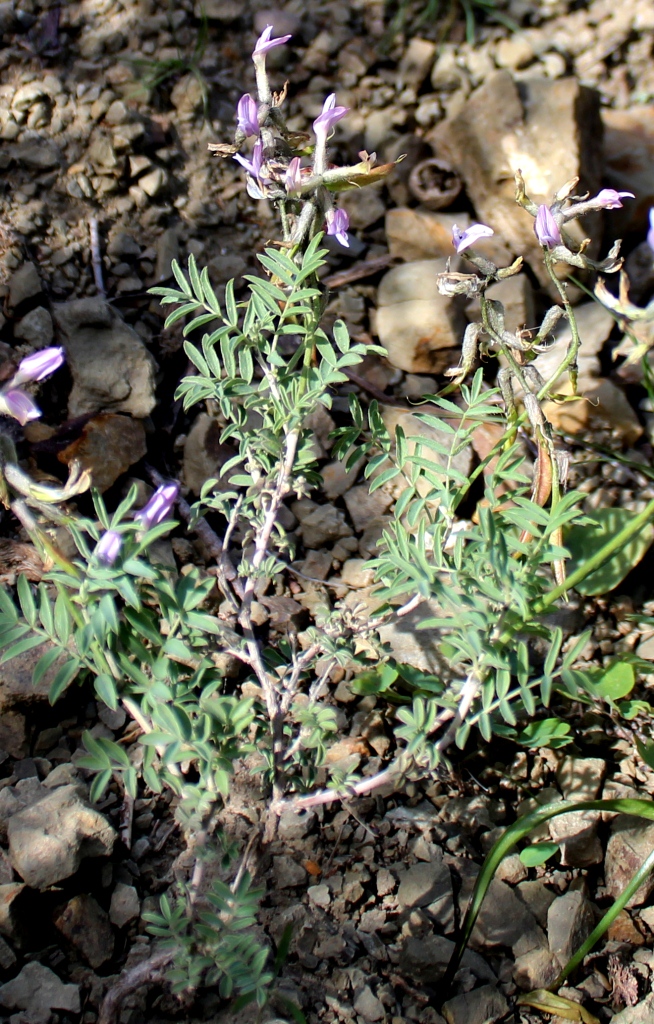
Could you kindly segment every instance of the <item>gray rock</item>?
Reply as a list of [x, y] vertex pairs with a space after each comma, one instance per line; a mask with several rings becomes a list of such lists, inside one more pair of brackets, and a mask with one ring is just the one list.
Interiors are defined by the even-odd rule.
[[378, 306], [376, 318], [377, 333], [392, 365], [411, 373], [429, 373], [438, 369], [437, 353], [440, 349], [456, 347], [460, 344], [465, 326], [462, 305], [458, 298], [449, 298], [440, 294], [437, 287], [437, 276], [446, 270], [446, 259], [420, 261], [395, 267], [384, 276], [378, 290]]
[[357, 532], [365, 531], [371, 520], [381, 518], [392, 503], [392, 497], [382, 489], [378, 489], [371, 494], [369, 488], [369, 483], [352, 487], [347, 492], [344, 499], [349, 515]]
[[141, 908], [140, 901], [136, 889], [132, 886], [118, 882], [112, 894], [109, 913], [109, 920], [118, 928], [122, 928], [140, 915]]
[[397, 897], [398, 905], [400, 909], [415, 907], [424, 907], [452, 894], [452, 883], [449, 868], [443, 861], [441, 852], [439, 857], [428, 863], [418, 863], [409, 868], [400, 875], [400, 882]]
[[515, 893], [525, 904], [542, 927], [547, 927], [547, 916], [549, 908], [557, 895], [546, 887], [541, 880], [528, 880], [518, 884], [515, 889]]
[[541, 948], [535, 948], [516, 958], [513, 973], [513, 979], [518, 987], [524, 991], [532, 991], [538, 988], [548, 988], [556, 979], [560, 972], [561, 966], [557, 958], [549, 950]]
[[654, 993], [650, 993], [645, 999], [634, 1006], [626, 1008], [617, 1014], [612, 1019], [611, 1024], [650, 1024], [654, 1017]]
[[34, 668], [39, 660], [52, 646], [48, 640], [42, 645], [16, 657], [0, 667], [0, 713], [13, 708], [47, 703], [49, 687], [62, 662], [57, 658], [54, 665], [42, 678], [37, 686], [33, 685], [32, 678]]
[[189, 73], [178, 80], [172, 90], [170, 100], [179, 115], [192, 117], [201, 109], [204, 97], [201, 83], [196, 75]]
[[[504, 308], [505, 326], [507, 330], [514, 332], [523, 328], [532, 326], [535, 322], [533, 288], [527, 274], [521, 273], [492, 284], [486, 291], [486, 298], [501, 302]], [[466, 314], [471, 321], [482, 321], [479, 303], [474, 299], [466, 309]], [[590, 305], [597, 306], [596, 302]], [[563, 349], [557, 349], [557, 353]]]
[[512, 854], [505, 857], [501, 862], [497, 870], [495, 877], [511, 885], [515, 885], [527, 878], [528, 874], [527, 869], [522, 862], [518, 854]]
[[[433, 464], [435, 470], [448, 464], [449, 456], [433, 449], [429, 442], [443, 446], [451, 452], [456, 436], [422, 421], [414, 414], [393, 406], [381, 406], [381, 412], [384, 423], [394, 443], [396, 427], [400, 426], [406, 439], [406, 448], [408, 455], [418, 455]], [[451, 460], [454, 468], [465, 477], [469, 474], [472, 464], [473, 452], [470, 444], [456, 454]], [[426, 497], [433, 489], [432, 485], [424, 476], [416, 479], [416, 488], [421, 497]], [[436, 421], [444, 419], [437, 407], [428, 403], [420, 406], [420, 414], [433, 416]], [[404, 476], [399, 476], [389, 483], [396, 495], [402, 492], [409, 484]], [[383, 462], [372, 475], [372, 479], [387, 468], [388, 464]], [[447, 424], [456, 429], [457, 423], [452, 419], [447, 419]], [[425, 438], [425, 445], [420, 445], [420, 438]]]
[[29, 917], [30, 892], [24, 884], [11, 882], [0, 885], [0, 933], [21, 944]]
[[378, 190], [374, 188], [360, 188], [346, 192], [341, 201], [340, 205], [348, 214], [351, 227], [355, 229], [367, 228], [383, 217], [386, 211], [386, 206], [379, 194]]
[[408, 43], [401, 59], [398, 70], [398, 90], [408, 86], [417, 91], [431, 70], [436, 52], [436, 44], [431, 41], [417, 37], [412, 37]]
[[[615, 322], [611, 312], [596, 302], [589, 302], [575, 306], [575, 314], [581, 344], [578, 355], [579, 383], [581, 388], [591, 386], [601, 375], [600, 353], [613, 328]], [[533, 363], [546, 381], [551, 377], [560, 363], [561, 353], [565, 352], [572, 339], [570, 328], [566, 320], [561, 320], [554, 336], [555, 340], [548, 350], [538, 355]], [[593, 769], [589, 766], [586, 770], [593, 777], [597, 767]], [[576, 760], [600, 761], [592, 758]], [[579, 787], [584, 784], [580, 780]]]
[[116, 836], [115, 831], [101, 814], [83, 802], [76, 787], [68, 784], [54, 789], [33, 805], [11, 816], [8, 823], [9, 855], [13, 867], [24, 881], [33, 888], [43, 890], [74, 874], [85, 857], [107, 856], [111, 853]]
[[80, 1003], [79, 986], [75, 984], [64, 984], [54, 972], [35, 960], [26, 965], [14, 979], [0, 987], [0, 1004], [8, 1009], [26, 1010], [35, 1024], [40, 1020], [49, 1020], [51, 1011], [55, 1009], [75, 1014], [80, 1014]]
[[108, 916], [93, 897], [87, 894], [81, 894], [71, 898], [54, 919], [55, 926], [78, 951], [91, 967], [98, 968], [114, 954], [114, 937]]
[[[627, 815], [619, 815], [612, 821], [612, 833], [607, 844], [605, 864], [605, 881], [608, 895], [615, 899], [620, 895], [634, 874], [640, 867], [654, 846], [654, 823]], [[627, 908], [644, 904], [654, 889], [654, 877], [651, 873], [628, 903]]]
[[[599, 758], [584, 758], [565, 756], [556, 772], [557, 781], [566, 800], [592, 800], [598, 797], [606, 770], [606, 760]], [[591, 303], [594, 308], [601, 308], [595, 303]]]
[[470, 940], [474, 948], [501, 946], [513, 947], [517, 956], [531, 949], [546, 946], [546, 940], [534, 917], [510, 886], [494, 878], [487, 893]]
[[[456, 944], [451, 940], [441, 936], [429, 934], [421, 937], [411, 936], [402, 945], [399, 956], [399, 966], [404, 975], [425, 984], [436, 984], [442, 979]], [[480, 955], [470, 950], [466, 950], [461, 965], [471, 971], [478, 980], [493, 983], [497, 980], [491, 968]]]
[[0, 967], [7, 972], [18, 961], [13, 951], [9, 945], [4, 939], [0, 937]]
[[157, 240], [156, 247], [156, 255], [155, 280], [160, 283], [171, 278], [172, 274], [172, 260], [179, 260], [179, 238], [178, 231], [174, 228], [167, 228], [162, 233]]
[[273, 857], [273, 869], [276, 887], [280, 889], [289, 888], [305, 884], [307, 877], [307, 873], [304, 867], [296, 861], [293, 857], [286, 855], [281, 855]]
[[329, 888], [326, 884], [317, 884], [319, 885], [310, 886], [307, 890], [309, 898], [315, 905], [322, 907], [328, 907], [331, 901], [331, 896]]
[[433, 602], [423, 602], [420, 606], [402, 617], [394, 619], [379, 628], [379, 634], [383, 643], [388, 645], [396, 662], [409, 665], [421, 671], [438, 674], [447, 678], [449, 675], [447, 663], [439, 655], [438, 646], [442, 638], [441, 630], [418, 628], [421, 623], [434, 616], [442, 614], [442, 610]]
[[118, 231], [110, 237], [107, 247], [108, 256], [131, 259], [140, 257], [141, 251], [141, 247], [134, 237], [126, 232], [122, 231]]
[[561, 966], [565, 965], [573, 954], [586, 939], [594, 927], [594, 914], [589, 901], [580, 891], [570, 891], [554, 900], [548, 911], [548, 938], [550, 950], [558, 960]]
[[16, 161], [29, 169], [36, 171], [46, 171], [60, 166], [62, 162], [62, 154], [59, 148], [49, 139], [39, 137], [27, 139], [12, 146], [10, 150], [11, 154]]
[[[522, 168], [528, 193], [535, 203], [549, 203], [554, 192], [574, 176], [582, 177], [576, 194], [596, 193], [600, 187], [603, 162], [598, 94], [571, 77], [554, 81], [542, 78], [523, 78], [518, 85], [506, 69], [490, 75], [454, 116], [437, 125], [427, 137], [435, 151], [454, 166], [463, 179], [479, 220], [491, 226], [517, 254], [523, 255], [541, 281], [546, 282], [541, 248], [535, 237], [532, 218], [515, 203], [514, 171]], [[600, 218], [593, 214], [575, 236], [575, 226], [570, 229], [573, 237], [600, 238]]]
[[490, 985], [486, 985], [471, 991], [463, 993], [445, 1002], [442, 1008], [443, 1014], [448, 1024], [492, 1024], [508, 1013], [508, 1004], [503, 994], [496, 988]]
[[352, 535], [352, 531], [345, 521], [344, 513], [331, 504], [317, 505], [312, 502], [313, 508], [302, 506], [299, 515], [295, 508], [301, 504], [298, 502], [290, 507], [301, 523], [300, 529], [305, 547], [312, 549], [320, 548], [343, 537]]
[[69, 398], [68, 415], [74, 417], [103, 410], [128, 413], [137, 418], [147, 417], [155, 406], [154, 379], [156, 364], [136, 331], [126, 324], [110, 304], [99, 297], [71, 301], [54, 306], [54, 318], [61, 334], [73, 380], [73, 387]]
[[35, 263], [27, 261], [13, 273], [9, 281], [9, 306], [13, 309], [20, 307], [22, 303], [42, 293], [42, 286]]
[[562, 866], [586, 867], [601, 863], [603, 859], [603, 850], [597, 834], [597, 829], [600, 818], [600, 812], [588, 811], [573, 811], [549, 820], [549, 832], [553, 841], [559, 843], [561, 854], [561, 862]]
[[153, 170], [142, 176], [139, 180], [139, 185], [148, 196], [153, 197], [157, 196], [167, 183], [167, 172], [162, 167], [155, 167]]
[[27, 342], [37, 348], [43, 348], [48, 346], [52, 343], [54, 331], [51, 315], [45, 307], [37, 307], [28, 313], [14, 326], [14, 338]]
[[369, 985], [365, 985], [358, 993], [355, 997], [353, 1004], [354, 1010], [367, 1022], [373, 1023], [383, 1019], [385, 1015], [385, 1010], [383, 1005], [379, 999], [372, 991]]

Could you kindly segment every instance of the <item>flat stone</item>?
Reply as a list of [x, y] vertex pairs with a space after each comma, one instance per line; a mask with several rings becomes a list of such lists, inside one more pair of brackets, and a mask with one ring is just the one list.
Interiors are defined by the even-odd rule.
[[554, 817], [548, 824], [551, 839], [559, 844], [562, 866], [585, 867], [601, 863], [603, 859], [603, 850], [597, 834], [597, 829], [600, 818], [600, 812], [588, 811], [576, 811]]
[[372, 991], [369, 985], [365, 985], [358, 993], [355, 997], [353, 1004], [354, 1010], [367, 1022], [372, 1023], [382, 1020], [385, 1016], [385, 1010], [384, 1006], [379, 999]]
[[141, 246], [131, 234], [123, 231], [118, 231], [111, 235], [107, 247], [107, 252], [109, 256], [131, 259], [138, 258], [141, 253]]
[[375, 574], [373, 570], [368, 567], [368, 560], [359, 558], [353, 558], [344, 562], [341, 571], [341, 581], [348, 586], [356, 588], [363, 588], [371, 586], [374, 582]]
[[361, 229], [369, 227], [382, 218], [386, 212], [386, 206], [379, 193], [378, 189], [367, 187], [345, 192], [339, 204], [347, 213], [349, 217], [350, 226], [355, 229]]
[[[541, 249], [533, 230], [533, 218], [515, 203], [515, 171], [522, 170], [528, 195], [536, 203], [551, 203], [554, 192], [575, 176], [581, 176], [577, 194], [597, 193], [601, 184], [603, 157], [601, 149], [602, 128], [599, 112], [599, 95], [573, 78], [550, 79], [525, 77], [517, 84], [508, 70], [500, 70], [488, 76], [454, 116], [440, 123], [428, 134], [427, 139], [441, 158], [448, 160], [462, 177], [479, 221], [492, 227], [516, 254], [526, 259], [541, 282], [547, 284]], [[584, 220], [583, 228], [570, 222], [569, 233], [580, 242], [585, 235], [599, 240], [601, 217], [595, 214]]]
[[79, 438], [57, 454], [58, 461], [68, 465], [77, 460], [83, 469], [87, 469], [91, 472], [93, 485], [102, 493], [113, 485], [120, 475], [145, 455], [147, 450], [145, 431], [142, 422], [127, 416], [111, 413], [106, 413], [94, 417], [85, 424]]
[[320, 907], [328, 907], [331, 901], [331, 896], [329, 888], [326, 884], [319, 884], [317, 885], [311, 886], [307, 889], [307, 893], [311, 902]]
[[[501, 302], [504, 308], [505, 328], [512, 333], [526, 327], [532, 327], [536, 323], [534, 308], [533, 288], [527, 274], [521, 273], [492, 284], [486, 291], [486, 298]], [[481, 322], [481, 313], [478, 301], [474, 299], [467, 308], [466, 314], [471, 321]], [[562, 345], [558, 351], [563, 351]], [[591, 304], [597, 307], [596, 303]]]
[[11, 154], [16, 161], [29, 169], [36, 171], [46, 171], [60, 166], [62, 162], [62, 154], [60, 150], [51, 140], [44, 138], [30, 139], [19, 142], [10, 148]]
[[423, 602], [419, 607], [406, 614], [400, 619], [394, 619], [379, 628], [379, 634], [383, 643], [388, 645], [396, 661], [413, 667], [424, 672], [448, 676], [448, 666], [439, 653], [439, 645], [442, 639], [441, 631], [437, 629], [424, 629], [418, 628], [421, 623], [434, 616], [442, 614], [442, 610], [432, 602]]
[[112, 851], [116, 833], [104, 816], [83, 802], [76, 787], [71, 784], [53, 790], [33, 805], [11, 816], [8, 823], [9, 855], [12, 865], [21, 878], [34, 889], [45, 889], [73, 875], [77, 870], [82, 860], [88, 857], [108, 856]]
[[524, 991], [532, 991], [538, 988], [549, 988], [559, 975], [561, 968], [559, 961], [549, 950], [541, 948], [535, 948], [516, 958], [513, 973], [513, 979], [518, 987]]
[[100, 411], [122, 412], [138, 418], [147, 417], [155, 406], [155, 362], [137, 332], [124, 322], [111, 305], [100, 297], [73, 300], [53, 307], [54, 319], [61, 334], [74, 384], [68, 402], [68, 415], [72, 418]]
[[398, 90], [408, 86], [417, 91], [431, 71], [437, 47], [433, 41], [414, 36], [408, 41], [398, 68]]
[[[405, 977], [410, 977], [423, 984], [438, 984], [444, 975], [455, 946], [453, 941], [442, 936], [428, 934], [421, 937], [411, 936], [404, 941], [399, 954], [399, 967]], [[469, 949], [463, 955], [462, 966], [470, 970], [478, 980], [493, 983], [497, 980], [491, 968], [480, 955]]]
[[416, 864], [401, 873], [397, 895], [398, 908], [403, 909], [415, 907], [425, 907], [447, 896], [452, 894], [452, 882], [449, 868], [443, 861], [441, 852], [439, 857], [430, 862]]
[[90, 966], [96, 969], [112, 957], [114, 948], [114, 938], [108, 915], [91, 895], [81, 894], [72, 898], [54, 918], [54, 925], [68, 941], [75, 947]]
[[294, 887], [304, 885], [307, 879], [307, 873], [305, 868], [292, 857], [288, 855], [280, 855], [273, 858], [273, 869], [276, 886], [281, 889]]
[[512, 947], [518, 956], [534, 948], [546, 947], [545, 937], [532, 914], [510, 886], [494, 878], [490, 885], [470, 940], [471, 945], [477, 949], [500, 946]]
[[38, 272], [34, 263], [27, 261], [11, 275], [9, 282], [9, 306], [13, 309], [20, 307], [22, 303], [42, 293], [42, 287]]
[[462, 305], [458, 298], [449, 298], [440, 294], [437, 287], [437, 277], [446, 270], [446, 259], [420, 261], [395, 267], [384, 276], [378, 290], [378, 307], [376, 315], [376, 327], [380, 342], [387, 351], [389, 361], [393, 366], [411, 373], [424, 373], [437, 372], [435, 353], [441, 349], [453, 348], [460, 344], [465, 326]]
[[51, 315], [45, 307], [37, 307], [25, 315], [14, 327], [14, 337], [30, 344], [38, 349], [47, 347], [53, 342], [54, 330]]
[[[643, 433], [643, 428], [631, 404], [622, 389], [608, 379], [598, 379], [593, 385], [585, 388], [583, 394], [577, 401], [561, 403], [547, 402], [543, 403], [543, 414], [556, 430], [573, 435], [591, 436], [595, 432], [609, 430], [628, 447], [632, 446]], [[570, 383], [566, 380], [556, 387], [560, 394], [571, 395]]]
[[[454, 257], [454, 248], [452, 240], [452, 231], [455, 224], [462, 230], [468, 228], [471, 222], [468, 214], [463, 211], [454, 214], [438, 211], [433, 212], [406, 207], [398, 207], [386, 211], [385, 226], [386, 236], [391, 256], [409, 262]], [[475, 249], [498, 265], [507, 265], [511, 259], [510, 251], [497, 235], [475, 244]]]
[[626, 1008], [614, 1016], [611, 1021], [611, 1024], [650, 1024], [654, 1017], [654, 993], [651, 993], [635, 1006]]
[[348, 513], [357, 532], [363, 532], [372, 519], [379, 519], [385, 513], [392, 503], [392, 497], [382, 489], [378, 489], [370, 493], [369, 483], [350, 487], [345, 495], [344, 500]]
[[64, 984], [55, 973], [37, 961], [33, 961], [25, 965], [17, 977], [0, 987], [0, 1005], [11, 1010], [16, 1009], [23, 1010], [32, 1015], [35, 1023], [38, 1017], [49, 1021], [51, 1011], [55, 1009], [74, 1014], [80, 1014], [80, 1001], [79, 986], [75, 984]]
[[[395, 406], [381, 406], [380, 410], [384, 424], [394, 443], [397, 426], [403, 430], [406, 441], [406, 448], [408, 455], [418, 455], [433, 464], [434, 472], [448, 464], [451, 458], [428, 445], [430, 441], [442, 445], [450, 451], [454, 443], [455, 435], [423, 421], [419, 416], [411, 412], [407, 412]], [[473, 454], [471, 446], [466, 446], [451, 459], [452, 466], [465, 478], [471, 471]], [[396, 498], [409, 485], [405, 476], [401, 475], [389, 482], [388, 488]], [[416, 489], [422, 497], [426, 497], [433, 491], [433, 485], [422, 475], [416, 479]], [[438, 407], [427, 403], [420, 406], [420, 415], [431, 415], [437, 422], [444, 419]], [[386, 469], [390, 463], [382, 463], [372, 475], [372, 479]], [[447, 424], [456, 429], [456, 421], [448, 419]], [[421, 445], [420, 438], [424, 438], [427, 444]]]
[[[611, 834], [606, 848], [605, 869], [605, 882], [608, 895], [614, 899], [620, 895], [634, 874], [640, 867], [654, 846], [654, 823], [625, 815], [618, 815], [611, 823]], [[627, 907], [639, 906], [645, 903], [654, 888], [654, 877], [650, 874], [628, 903]]]
[[589, 901], [581, 891], [570, 891], [554, 900], [548, 911], [548, 940], [550, 949], [562, 968], [590, 934], [595, 924], [594, 914]]
[[121, 882], [118, 882], [112, 894], [109, 913], [109, 921], [118, 928], [122, 928], [138, 917], [141, 910], [141, 906], [137, 891], [134, 887]]
[[654, 204], [654, 104], [638, 105], [624, 109], [603, 108], [605, 168], [606, 185], [620, 191], [634, 192], [635, 199], [626, 201], [622, 209], [611, 212], [611, 223], [617, 237], [623, 237], [626, 232], [642, 231], [647, 228], [649, 210]]
[[[32, 680], [34, 668], [39, 660], [52, 646], [48, 640], [41, 645], [12, 659], [0, 667], [0, 712], [4, 713], [9, 709], [26, 708], [35, 704], [47, 703], [49, 688], [58, 670], [61, 666], [59, 658], [49, 671], [44, 674], [38, 685], [34, 686]], [[21, 735], [17, 733], [18, 741]]]
[[[579, 386], [580, 390], [594, 385], [601, 375], [600, 353], [614, 326], [615, 322], [613, 315], [604, 307], [596, 302], [588, 302], [575, 306], [575, 317], [580, 340], [580, 347], [578, 355]], [[572, 339], [571, 331], [567, 320], [560, 320], [552, 342], [546, 352], [540, 353], [533, 363], [545, 380], [549, 380], [555, 372]]]
[[172, 90], [170, 98], [173, 106], [180, 115], [193, 115], [201, 109], [203, 102], [203, 92], [201, 84], [196, 75], [190, 73], [183, 76], [177, 81]]
[[313, 502], [314, 507], [301, 517], [295, 510], [295, 505], [292, 506], [292, 511], [297, 515], [301, 523], [300, 530], [305, 547], [312, 549], [320, 548], [343, 537], [351, 535], [352, 531], [345, 521], [345, 515], [341, 510], [330, 504], [316, 506]]
[[496, 988], [490, 985], [486, 985], [458, 995], [444, 1003], [442, 1008], [443, 1014], [448, 1024], [492, 1024], [507, 1014], [509, 1009], [508, 1004], [503, 994]]
[[161, 167], [157, 167], [148, 173], [142, 176], [139, 180], [139, 185], [148, 196], [153, 197], [157, 196], [167, 183], [168, 178], [165, 170]]
[[595, 800], [599, 795], [606, 770], [606, 761], [601, 758], [585, 758], [566, 756], [562, 760], [556, 772], [557, 781], [566, 800]]

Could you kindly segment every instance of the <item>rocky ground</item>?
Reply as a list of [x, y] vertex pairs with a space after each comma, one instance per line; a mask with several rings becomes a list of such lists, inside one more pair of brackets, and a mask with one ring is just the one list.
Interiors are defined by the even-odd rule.
[[[544, 199], [577, 173], [591, 192], [604, 185], [634, 192], [638, 199], [590, 224], [597, 254], [624, 237], [634, 300], [647, 301], [654, 285], [644, 239], [654, 195], [654, 8], [650, 0], [580, 2], [511, 0], [500, 8], [521, 26], [516, 33], [482, 18], [471, 46], [455, 2], [449, 24], [422, 22], [419, 2], [404, 7], [405, 29], [387, 36], [391, 12], [380, 1], [288, 3], [283, 10], [229, 0], [190, 0], [76, 0], [63, 4], [0, 2], [0, 297], [0, 380], [8, 380], [22, 355], [55, 342], [66, 346], [67, 366], [42, 393], [43, 419], [13, 431], [32, 474], [61, 474], [72, 458], [83, 459], [110, 503], [134, 480], [149, 487], [149, 467], [181, 479], [190, 501], [228, 456], [211, 409], [186, 415], [172, 396], [186, 367], [180, 324], [164, 331], [162, 311], [146, 289], [169, 279], [171, 259], [195, 255], [220, 293], [227, 280], [256, 270], [255, 254], [276, 230], [269, 205], [249, 200], [240, 168], [210, 156], [206, 143], [229, 139], [238, 97], [254, 85], [249, 55], [258, 32], [269, 22], [294, 40], [268, 57], [273, 76], [289, 79], [290, 128], [305, 130], [332, 90], [353, 112], [336, 127], [335, 150], [350, 161], [363, 147], [384, 161], [408, 154], [385, 186], [346, 195], [352, 230], [350, 249], [332, 248], [327, 321], [342, 315], [356, 338], [380, 339], [390, 358], [369, 358], [348, 388], [381, 400], [386, 424], [419, 430], [410, 401], [435, 391], [445, 369], [455, 364], [467, 311], [437, 295], [433, 280], [451, 254], [451, 226], [477, 218], [496, 227], [491, 250], [500, 258], [525, 254], [525, 272], [499, 285], [512, 328], [533, 322], [547, 299], [530, 221], [512, 202], [514, 170], [522, 168], [533, 197]], [[308, 1022], [443, 1024], [433, 1004], [480, 861], [500, 829], [537, 800], [654, 793], [654, 775], [635, 754], [632, 729], [603, 710], [576, 709], [579, 742], [560, 751], [521, 752], [507, 742], [474, 750], [450, 773], [348, 805], [281, 819], [278, 839], [261, 855], [257, 878], [265, 890], [261, 926], [273, 944], [291, 922], [294, 936], [279, 988], [302, 1008]], [[31, 654], [0, 668], [0, 1016], [16, 1024], [92, 1024], [115, 977], [151, 951], [143, 915], [174, 880], [187, 878], [190, 861], [173, 820], [170, 796], [145, 794], [131, 808], [115, 788], [95, 808], [88, 805], [88, 773], [77, 766], [83, 730], [117, 739], [134, 755], [136, 732], [123, 713], [97, 707], [86, 692], [69, 695], [52, 709], [31, 683]], [[448, 1024], [543, 1020], [539, 1012], [514, 1005], [519, 992], [549, 984], [654, 843], [654, 825], [588, 813], [554, 820], [549, 833], [563, 845], [561, 863], [527, 870], [516, 855], [506, 859], [492, 887], [459, 975], [458, 993], [442, 1010]], [[580, 386], [590, 402], [553, 407], [549, 415], [569, 440], [573, 481], [588, 493], [588, 505], [640, 509], [653, 495], [654, 406], [613, 318], [577, 290], [582, 344]], [[371, 602], [369, 560], [396, 495], [391, 486], [369, 495], [361, 478], [330, 459], [330, 431], [347, 416], [346, 388], [313, 424], [325, 482], [322, 491], [289, 506], [286, 526], [300, 541], [297, 582], [261, 599], [258, 615], [274, 632], [305, 628], [321, 601]], [[649, 884], [637, 893], [567, 993], [605, 1024], [654, 1021], [654, 907]], [[644, 659], [635, 695], [646, 700], [654, 683], [654, 634], [629, 616], [654, 613], [650, 554], [611, 597], [572, 602], [559, 616], [569, 642], [592, 625], [583, 660], [597, 666], [626, 651]], [[331, 756], [374, 772], [394, 747], [392, 715], [372, 697], [357, 698], [345, 673], [332, 679], [342, 736]], [[156, 986], [127, 1001], [120, 1021], [234, 1020], [211, 990], [191, 1007]], [[39, 558], [6, 512], [0, 549], [0, 579], [11, 586], [18, 571], [39, 579]], [[263, 806], [245, 772], [220, 819], [230, 837], [245, 846]], [[409, 618], [384, 633], [397, 661], [430, 671], [428, 636]], [[180, 566], [210, 560], [180, 532], [168, 554]], [[480, 433], [460, 469], [465, 473], [494, 439]]]

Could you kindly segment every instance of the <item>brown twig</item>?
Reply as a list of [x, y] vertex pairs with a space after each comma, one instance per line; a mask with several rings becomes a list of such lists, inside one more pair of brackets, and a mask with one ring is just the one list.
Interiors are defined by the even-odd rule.
[[112, 984], [103, 1001], [98, 1019], [98, 1024], [117, 1024], [122, 1004], [127, 997], [145, 985], [160, 984], [165, 980], [166, 970], [174, 958], [174, 951], [169, 950], [155, 953], [152, 957], [123, 972]]
[[325, 278], [322, 283], [328, 288], [335, 289], [373, 275], [379, 271], [384, 269], [394, 262], [394, 258], [389, 252], [381, 256], [365, 260], [356, 264], [345, 270], [337, 272]]
[[97, 291], [100, 296], [105, 297], [106, 293], [103, 277], [103, 269], [100, 245], [99, 226], [97, 218], [91, 217], [89, 221], [90, 242], [91, 258], [95, 285]]

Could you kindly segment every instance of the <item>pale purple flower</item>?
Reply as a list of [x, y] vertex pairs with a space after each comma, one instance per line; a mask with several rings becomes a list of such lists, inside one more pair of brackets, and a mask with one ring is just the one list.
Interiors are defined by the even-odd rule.
[[64, 349], [60, 347], [49, 347], [36, 352], [21, 361], [17, 371], [11, 381], [11, 386], [17, 386], [24, 383], [42, 380], [60, 367], [65, 359]]
[[168, 517], [177, 499], [179, 491], [179, 484], [175, 482], [160, 485], [145, 506], [135, 515], [135, 519], [139, 520], [144, 530], [148, 530], [160, 523]]
[[323, 145], [326, 141], [328, 136], [334, 125], [348, 113], [350, 108], [340, 106], [336, 106], [336, 98], [335, 94], [331, 94], [324, 102], [321, 114], [313, 121], [313, 128], [316, 135]]
[[493, 236], [494, 232], [492, 228], [482, 224], [474, 224], [462, 232], [455, 223], [452, 227], [452, 240], [457, 252], [460, 253], [481, 239]]
[[301, 186], [301, 157], [295, 157], [290, 160], [284, 179], [284, 182], [287, 192], [298, 192]]
[[349, 225], [349, 218], [347, 212], [342, 209], [333, 209], [326, 212], [327, 234], [335, 237], [344, 247], [349, 247], [349, 241], [347, 232]]
[[107, 530], [96, 546], [94, 553], [99, 560], [110, 566], [115, 562], [119, 555], [122, 545], [122, 537], [118, 532], [111, 530]]
[[609, 210], [623, 208], [622, 198], [636, 198], [633, 193], [624, 191], [620, 192], [613, 189], [602, 189], [595, 198], [595, 201], [600, 201], [599, 205], [603, 208]]
[[234, 159], [241, 164], [250, 175], [255, 178], [259, 178], [263, 160], [263, 146], [260, 138], [253, 146], [252, 155], [252, 159], [250, 160], [238, 153], [234, 155]]
[[41, 411], [29, 394], [18, 388], [9, 387], [0, 393], [0, 411], [15, 418], [22, 425], [40, 417]]
[[257, 104], [249, 94], [245, 94], [240, 99], [237, 106], [237, 127], [247, 136], [259, 136], [258, 109]]
[[562, 239], [560, 230], [549, 207], [543, 204], [539, 206], [534, 225], [534, 230], [537, 238], [540, 244], [550, 249], [562, 243]]
[[646, 239], [647, 243], [652, 251], [654, 253], [654, 207], [650, 208], [649, 215], [649, 228]]
[[293, 37], [289, 34], [275, 39], [270, 38], [273, 31], [273, 25], [268, 25], [261, 34], [257, 41], [252, 55], [253, 59], [259, 56], [264, 55], [272, 49], [276, 47], [284, 44]]

